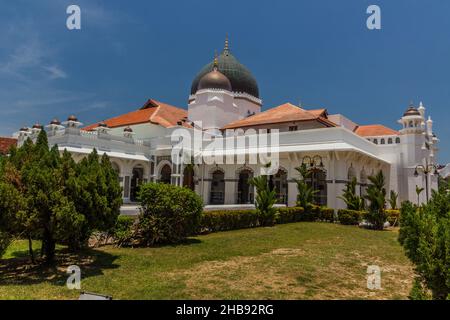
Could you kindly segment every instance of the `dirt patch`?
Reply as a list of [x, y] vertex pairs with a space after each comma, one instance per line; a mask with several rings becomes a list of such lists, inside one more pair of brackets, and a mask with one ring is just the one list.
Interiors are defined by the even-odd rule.
[[413, 278], [412, 268], [408, 265], [401, 265], [384, 261], [379, 258], [375, 261], [380, 266], [382, 273], [382, 288], [378, 290], [367, 290], [367, 260], [373, 264], [374, 259], [360, 252], [350, 252], [346, 255], [340, 254], [324, 260], [321, 252], [290, 248], [280, 248], [269, 252], [254, 256], [237, 257], [224, 261], [209, 261], [201, 263], [192, 268], [167, 274], [168, 279], [181, 279], [185, 284], [185, 292], [191, 299], [222, 299], [231, 297], [245, 299], [383, 299], [406, 298], [410, 290]]

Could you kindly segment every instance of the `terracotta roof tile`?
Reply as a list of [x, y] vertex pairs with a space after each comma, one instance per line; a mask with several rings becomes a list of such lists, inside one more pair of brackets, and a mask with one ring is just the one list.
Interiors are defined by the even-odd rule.
[[7, 154], [11, 146], [16, 145], [17, 143], [17, 139], [13, 138], [4, 137], [0, 137], [0, 154]]
[[235, 121], [225, 126], [223, 129], [227, 129], [259, 125], [298, 121], [302, 121], [315, 120], [324, 124], [327, 126], [336, 126], [335, 124], [326, 118], [326, 109], [306, 110], [289, 103], [287, 103], [241, 120]]
[[371, 136], [376, 136], [393, 135], [397, 135], [400, 133], [397, 131], [382, 125], [378, 124], [374, 124], [372, 125], [367, 125], [357, 126], [354, 131], [358, 135], [366, 137]]
[[[149, 99], [141, 109], [130, 112], [119, 116], [104, 120], [108, 127], [113, 128], [138, 124], [147, 123], [151, 123], [158, 124], [164, 127], [171, 127], [177, 125], [178, 122], [181, 121], [187, 117], [187, 111], [152, 99]], [[98, 124], [92, 124], [92, 125], [85, 127], [84, 130], [92, 130], [98, 126]], [[187, 126], [189, 125], [185, 124], [183, 125]]]

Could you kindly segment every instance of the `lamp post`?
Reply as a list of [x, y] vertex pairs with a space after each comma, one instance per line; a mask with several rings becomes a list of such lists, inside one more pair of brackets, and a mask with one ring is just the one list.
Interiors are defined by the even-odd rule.
[[419, 176], [419, 172], [424, 174], [425, 178], [426, 202], [427, 201], [428, 203], [429, 199], [429, 186], [428, 188], [429, 182], [429, 174], [432, 173], [438, 175], [437, 166], [431, 163], [429, 165], [428, 160], [427, 158], [426, 161], [425, 165], [420, 164], [415, 167], [414, 176], [417, 177]]
[[319, 155], [315, 155], [312, 157], [308, 156], [304, 156], [302, 159], [302, 163], [308, 165], [308, 163], [310, 167], [313, 168], [317, 167], [322, 168], [324, 167], [322, 157]]

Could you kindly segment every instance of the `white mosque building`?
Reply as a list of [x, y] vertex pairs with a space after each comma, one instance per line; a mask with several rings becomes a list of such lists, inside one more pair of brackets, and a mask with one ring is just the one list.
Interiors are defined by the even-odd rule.
[[[193, 189], [202, 197], [205, 205], [231, 207], [247, 206], [253, 204], [255, 191], [248, 183], [248, 179], [259, 174], [263, 164], [250, 161], [252, 151], [245, 155], [243, 163], [203, 163], [192, 165], [174, 163], [171, 155], [175, 145], [171, 138], [174, 131], [183, 128], [192, 133], [200, 131], [205, 132], [208, 141], [224, 137], [227, 130], [237, 130], [250, 138], [252, 134], [258, 139], [262, 132], [279, 131], [279, 164], [277, 172], [269, 178], [278, 195], [279, 203], [291, 206], [296, 204], [297, 190], [295, 180], [299, 176], [295, 168], [305, 163], [312, 173], [308, 181], [317, 191], [315, 203], [337, 209], [346, 207], [339, 198], [347, 182], [356, 177], [358, 184], [358, 193], [363, 194], [368, 183], [368, 177], [381, 169], [386, 177], [388, 193], [391, 189], [399, 193], [399, 201], [408, 200], [417, 201], [416, 186], [427, 188], [429, 195], [431, 189], [436, 189], [438, 177], [434, 166], [436, 157], [438, 138], [433, 134], [431, 118], [425, 116], [425, 106], [421, 103], [417, 108], [411, 104], [398, 120], [399, 131], [377, 124], [358, 124], [340, 114], [330, 114], [327, 109], [306, 109], [288, 102], [261, 112], [262, 102], [256, 80], [248, 69], [233, 56], [226, 41], [224, 49], [218, 57], [204, 67], [193, 80], [187, 108], [181, 108], [151, 99], [140, 108], [84, 128], [75, 116], [71, 116], [63, 123], [54, 118], [45, 128], [38, 124], [30, 128], [22, 128], [17, 134], [19, 146], [27, 137], [35, 138], [40, 130], [48, 130], [50, 145], [58, 145], [62, 152], [65, 148], [72, 153], [75, 160], [83, 158], [95, 148], [100, 153], [108, 154], [119, 175], [125, 203], [135, 203], [140, 183], [155, 181], [180, 185]], [[215, 151], [219, 154], [237, 156], [237, 148], [226, 144]], [[207, 152], [204, 146], [207, 141], [202, 141], [198, 150], [200, 154]], [[420, 201], [426, 201], [427, 194], [423, 191]]]

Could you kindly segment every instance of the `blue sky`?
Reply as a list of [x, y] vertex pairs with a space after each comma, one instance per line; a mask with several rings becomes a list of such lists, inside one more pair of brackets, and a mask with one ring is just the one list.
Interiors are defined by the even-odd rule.
[[[450, 131], [448, 107], [450, 100], [450, 0], [421, 0], [369, 1], [359, 0], [257, 1], [213, 0], [165, 1], [15, 0], [1, 3], [0, 16], [0, 135], [9, 135], [22, 126], [38, 122], [46, 124], [54, 117], [62, 119], [73, 113], [84, 123], [91, 123], [139, 108], [149, 97], [186, 108], [191, 82], [198, 70], [212, 58], [215, 49], [222, 50], [225, 33], [229, 34], [232, 53], [252, 71], [258, 81], [265, 109], [287, 102], [297, 103], [301, 100], [304, 107], [325, 107], [332, 113], [341, 113], [361, 124], [379, 123], [398, 129], [397, 121], [411, 100], [417, 104], [422, 101], [434, 120], [435, 132], [441, 140], [439, 162], [450, 162]], [[66, 7], [77, 3], [82, 9], [82, 31], [69, 31], [66, 27]], [[382, 15], [382, 30], [371, 31], [366, 28], [366, 8], [371, 4], [380, 5]]]

